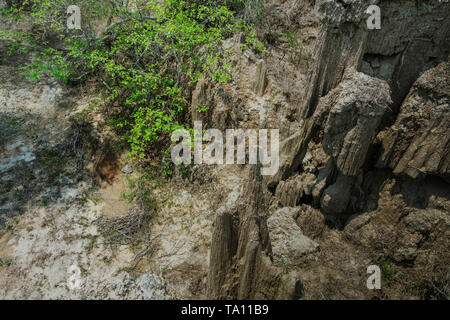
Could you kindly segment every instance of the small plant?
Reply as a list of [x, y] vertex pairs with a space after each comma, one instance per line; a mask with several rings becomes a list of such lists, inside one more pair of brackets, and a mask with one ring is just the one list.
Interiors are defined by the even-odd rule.
[[303, 47], [301, 41], [298, 40], [298, 35], [295, 33], [288, 31], [284, 33], [286, 37], [288, 42], [288, 51], [292, 63], [296, 63], [299, 59], [301, 56]]
[[203, 113], [205, 113], [209, 111], [209, 108], [207, 106], [203, 105], [198, 105], [198, 109], [197, 107], [198, 112]]
[[136, 201], [144, 210], [151, 211], [156, 209], [157, 205], [155, 201], [151, 196], [152, 191], [159, 185], [155, 181], [153, 176], [150, 172], [146, 172], [137, 178], [134, 178], [128, 175], [126, 177], [128, 185], [128, 192], [122, 192], [122, 198], [130, 203]]
[[48, 205], [48, 201], [47, 199], [43, 199], [43, 201], [42, 199], [39, 205], [41, 207], [47, 207]]
[[398, 270], [395, 266], [395, 265], [390, 262], [384, 257], [380, 257], [379, 259], [378, 257], [377, 263], [380, 267], [383, 284], [384, 284], [388, 287], [390, 287], [393, 282], [395, 281]]
[[10, 266], [11, 262], [12, 261], [8, 259], [4, 259], [0, 258], [0, 267], [6, 267]]
[[16, 218], [17, 219], [13, 219], [9, 221], [6, 225], [6, 230], [11, 233], [15, 233], [13, 232], [15, 231], [18, 224], [19, 224], [19, 220]]
[[287, 40], [287, 44], [288, 48], [287, 52], [292, 63], [296, 64], [298, 63], [305, 62], [307, 68], [312, 60], [313, 56], [311, 51], [306, 47], [302, 38], [298, 33], [288, 31], [284, 33]]

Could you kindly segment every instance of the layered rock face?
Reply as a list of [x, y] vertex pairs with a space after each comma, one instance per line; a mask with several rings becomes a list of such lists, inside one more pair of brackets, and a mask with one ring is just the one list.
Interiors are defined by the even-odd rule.
[[427, 71], [416, 81], [407, 97], [400, 108], [400, 112], [394, 125], [384, 133], [383, 142], [383, 149], [378, 166], [391, 168], [395, 174], [405, 174], [413, 178], [429, 175], [440, 176], [448, 181], [450, 177], [450, 85], [450, 62], [445, 62], [434, 68]]
[[[322, 24], [320, 35], [316, 48], [314, 63], [311, 69], [307, 94], [299, 113], [302, 118], [309, 118], [313, 113], [320, 97], [325, 95], [341, 81], [346, 71], [352, 68], [361, 70], [370, 75], [388, 81], [393, 92], [394, 103], [398, 106], [407, 94], [412, 84], [422, 72], [447, 58], [450, 50], [448, 30], [450, 29], [450, 21], [448, 17], [449, 3], [437, 0], [424, 2], [406, 1], [352, 0], [354, 1], [316, 1], [316, 9]], [[378, 5], [381, 9], [382, 24], [380, 30], [369, 30], [366, 24], [368, 16], [366, 9], [373, 4]]]
[[[321, 206], [326, 213], [337, 214], [343, 213], [347, 209], [354, 180], [361, 172], [371, 142], [375, 136], [383, 115], [391, 103], [389, 86], [385, 82], [360, 73], [356, 73], [349, 81], [345, 81], [339, 86], [340, 91], [337, 99], [327, 106], [320, 106], [319, 109], [330, 108], [328, 119], [324, 127], [323, 145], [325, 152], [329, 154], [338, 171], [336, 182], [325, 189], [321, 201]], [[325, 104], [331, 103], [328, 99], [323, 99]]]
[[364, 11], [372, 4], [377, 3], [377, 1], [369, 0], [361, 1], [316, 1], [316, 11], [321, 21], [321, 29], [315, 50], [314, 57], [314, 61], [309, 74], [307, 93], [301, 109], [299, 113], [301, 118], [309, 118], [314, 112], [320, 98], [326, 94], [340, 83], [346, 70], [359, 67], [361, 63], [367, 41], [368, 31], [364, 26], [365, 20], [367, 16]]
[[[357, 177], [375, 137], [382, 127], [398, 120], [383, 143], [385, 150], [379, 167], [389, 166], [397, 174], [406, 170], [413, 179], [421, 172], [435, 173], [441, 172], [444, 177], [448, 161], [444, 159], [448, 154], [447, 138], [445, 132], [448, 127], [446, 101], [442, 99], [446, 85], [436, 89], [442, 95], [431, 103], [435, 105], [422, 112], [430, 114], [431, 109], [436, 117], [442, 116], [442, 123], [433, 125], [429, 115], [426, 124], [420, 125], [423, 131], [432, 130], [433, 134], [422, 133], [415, 141], [402, 140], [407, 130], [410, 140], [419, 133], [412, 129], [422, 115], [417, 115], [407, 128], [398, 129], [414, 107], [406, 107], [408, 100], [399, 106], [406, 93], [404, 87], [410, 88], [415, 79], [428, 68], [447, 58], [450, 49], [448, 35], [441, 30], [448, 30], [450, 19], [443, 12], [450, 7], [448, 3], [433, 1], [427, 5], [404, 1], [379, 2], [373, 1], [319, 1], [316, 5], [322, 24], [321, 31], [316, 48], [314, 63], [310, 69], [309, 84], [305, 98], [299, 112], [305, 125], [297, 132], [282, 143], [282, 161], [280, 173], [269, 182], [274, 185], [288, 178], [297, 171], [304, 158], [311, 140], [321, 135], [324, 150], [332, 158], [338, 171], [337, 186], [328, 188], [326, 199], [322, 199], [323, 209], [329, 213], [344, 213], [347, 207], [349, 195], [354, 183], [352, 177]], [[365, 10], [375, 2], [381, 7], [383, 22], [381, 30], [368, 31]], [[432, 87], [439, 81], [446, 84], [445, 67], [441, 67], [432, 74], [439, 74], [437, 82], [429, 81], [431, 74], [425, 74], [415, 86]], [[407, 144], [413, 143], [401, 160], [394, 155], [390, 155], [394, 146], [400, 149], [399, 140]], [[408, 99], [413, 99], [417, 110], [422, 108], [412, 93]], [[400, 135], [397, 141], [388, 138], [391, 134]], [[438, 137], [440, 144], [427, 143]], [[333, 196], [341, 199], [336, 202], [332, 200]], [[424, 162], [427, 169], [420, 169]], [[357, 70], [363, 71], [364, 75], [358, 74]], [[436, 154], [431, 156], [434, 150], [438, 150]]]
[[450, 52], [450, 36], [448, 30], [450, 30], [450, 21], [449, 17], [450, 5], [448, 1], [386, 1], [378, 3], [381, 9], [382, 19], [381, 29], [369, 32], [361, 70], [368, 74], [388, 81], [392, 89], [393, 109], [391, 115], [391, 120], [395, 118], [399, 107], [417, 78], [425, 71], [435, 66], [440, 62], [447, 60]]
[[[358, 286], [366, 267], [375, 261], [386, 263], [392, 261], [401, 272], [409, 272], [425, 283], [445, 283], [449, 277], [442, 266], [450, 263], [449, 256], [444, 251], [448, 248], [450, 139], [449, 88], [450, 3], [440, 2], [347, 0], [343, 1], [316, 1], [315, 5], [321, 25], [304, 95], [296, 113], [299, 126], [295, 132], [284, 137], [280, 147], [281, 168], [276, 176], [263, 179], [256, 173], [250, 175], [248, 186], [242, 194], [239, 206], [218, 217], [215, 237], [211, 240], [210, 298], [288, 298], [311, 297], [304, 290], [315, 276], [312, 270], [314, 265], [322, 273], [334, 274], [337, 283], [349, 288], [346, 294], [336, 293], [336, 297], [369, 297], [369, 293]], [[382, 15], [382, 29], [368, 31], [366, 9], [372, 4], [380, 5]], [[356, 280], [352, 288], [345, 276], [353, 273]], [[396, 287], [394, 294], [414, 295]], [[342, 257], [335, 259], [336, 250], [342, 250]], [[314, 278], [320, 284], [326, 280]], [[421, 252], [430, 249], [434, 254]], [[431, 263], [427, 270], [426, 259]]]
[[[211, 248], [211, 254], [208, 284], [208, 297], [215, 299], [287, 299], [298, 294], [298, 277], [291, 274], [281, 276], [278, 269], [271, 261], [272, 251], [266, 213], [270, 199], [270, 194], [263, 186], [259, 172], [259, 168], [253, 168], [250, 173], [250, 178], [244, 193], [237, 202], [236, 206], [229, 208], [223, 208], [217, 215]], [[276, 226], [278, 222], [290, 217], [288, 212], [287, 216], [282, 214], [279, 220], [273, 221]], [[305, 237], [306, 245], [312, 249], [316, 246]], [[281, 246], [274, 249], [283, 252]], [[293, 223], [295, 218], [291, 217]]]

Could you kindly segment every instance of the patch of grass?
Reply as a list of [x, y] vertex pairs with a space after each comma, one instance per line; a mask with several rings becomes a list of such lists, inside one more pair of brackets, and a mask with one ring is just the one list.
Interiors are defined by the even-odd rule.
[[39, 202], [39, 207], [48, 207], [48, 203], [49, 204], [47, 199], [42, 199], [40, 203]]
[[18, 223], [19, 225], [19, 220], [20, 219], [16, 218], [11, 220], [6, 224], [6, 230], [12, 234], [16, 230]]
[[200, 103], [197, 108], [198, 112], [202, 113], [210, 111], [209, 110], [209, 108], [205, 105], [201, 105]]
[[390, 287], [396, 280], [397, 273], [399, 272], [398, 268], [394, 264], [384, 257], [379, 257], [377, 260], [377, 266], [378, 264], [381, 270], [382, 284], [386, 286], [386, 287]]
[[151, 196], [152, 192], [160, 185], [154, 177], [150, 172], [142, 173], [138, 178], [127, 175], [126, 178], [128, 186], [127, 185], [128, 191], [122, 192], [122, 198], [130, 203], [135, 201], [145, 210], [157, 210], [157, 203]]
[[10, 266], [11, 262], [10, 260], [6, 259], [0, 258], [0, 267], [6, 267]]
[[88, 190], [83, 190], [82, 196], [80, 200], [81, 207], [86, 205], [88, 201], [91, 201], [96, 205], [102, 200], [100, 196], [96, 195]]
[[281, 270], [282, 274], [287, 274], [289, 271], [289, 267], [284, 258], [285, 257], [281, 257], [281, 260], [275, 265], [278, 266]]
[[305, 46], [303, 38], [296, 32], [285, 31], [285, 36], [287, 40], [288, 52], [291, 62], [295, 64], [305, 62], [307, 67], [308, 67], [313, 58], [312, 52]]

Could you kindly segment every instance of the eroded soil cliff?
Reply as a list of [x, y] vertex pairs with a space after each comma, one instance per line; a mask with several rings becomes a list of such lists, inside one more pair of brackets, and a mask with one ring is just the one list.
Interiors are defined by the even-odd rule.
[[[280, 171], [273, 177], [262, 177], [259, 165], [190, 166], [187, 171], [177, 170], [169, 180], [153, 174], [151, 169], [128, 159], [117, 137], [109, 130], [101, 113], [95, 111], [100, 97], [88, 83], [81, 87], [64, 86], [46, 79], [34, 84], [23, 79], [19, 67], [29, 56], [9, 57], [0, 49], [0, 298], [170, 299], [174, 298], [291, 299], [449, 298], [450, 181], [450, 66], [449, 57], [450, 3], [441, 1], [375, 0], [318, 1], [300, 0], [292, 1], [268, 1], [257, 26], [258, 36], [268, 45], [264, 56], [243, 47], [239, 34], [222, 44], [230, 53], [226, 58], [232, 69], [232, 80], [224, 85], [201, 79], [192, 90], [190, 115], [192, 122], [202, 120], [205, 129], [260, 128], [281, 130]], [[365, 9], [372, 4], [380, 5], [383, 16], [381, 30], [367, 30]], [[382, 273], [382, 289], [370, 291], [366, 285], [369, 265], [378, 265]], [[209, 105], [208, 113], [198, 112], [199, 105]]]

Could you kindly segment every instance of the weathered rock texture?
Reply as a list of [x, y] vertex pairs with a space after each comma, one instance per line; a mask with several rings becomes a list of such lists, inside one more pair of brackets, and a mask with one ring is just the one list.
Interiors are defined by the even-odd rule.
[[[212, 242], [209, 293], [211, 298], [293, 298], [362, 297], [375, 296], [361, 288], [367, 266], [376, 263], [398, 270], [402, 276], [412, 281], [420, 280], [415, 289], [397, 284], [386, 290], [393, 297], [439, 296], [441, 289], [434, 290], [448, 281], [445, 269], [449, 262], [447, 229], [450, 200], [448, 184], [440, 178], [449, 179], [449, 63], [445, 62], [449, 55], [450, 3], [438, 1], [407, 1], [345, 0], [341, 1], [317, 1], [315, 6], [320, 20], [320, 30], [309, 72], [307, 88], [295, 114], [300, 127], [292, 133], [284, 136], [280, 146], [280, 171], [273, 177], [261, 180], [257, 173], [250, 175], [248, 185], [235, 208], [219, 213]], [[382, 30], [367, 30], [365, 10], [372, 4], [380, 5], [382, 14]], [[262, 79], [258, 76], [251, 82], [254, 92], [261, 94]], [[284, 270], [284, 277], [273, 276]], [[325, 283], [331, 287], [319, 287]]]
[[[450, 19], [442, 12], [450, 8], [449, 4], [433, 1], [427, 4], [410, 1], [319, 1], [315, 6], [322, 24], [320, 36], [317, 42], [313, 65], [310, 69], [309, 84], [306, 95], [300, 110], [300, 116], [303, 120], [303, 127], [297, 132], [283, 141], [281, 145], [281, 168], [277, 175], [271, 179], [270, 184], [274, 186], [297, 172], [305, 156], [311, 139], [322, 139], [324, 151], [333, 158], [339, 173], [336, 186], [330, 186], [321, 200], [324, 210], [329, 213], [345, 213], [355, 180], [366, 160], [374, 139], [383, 125], [393, 122], [400, 103], [407, 93], [413, 82], [425, 70], [446, 59], [449, 51], [448, 33], [438, 31], [448, 30]], [[449, 164], [444, 159], [448, 153], [446, 135], [438, 132], [447, 129], [445, 104], [437, 103], [435, 114], [444, 115], [443, 123], [437, 126], [427, 141], [423, 135], [414, 140], [414, 145], [422, 143], [416, 139], [423, 139], [425, 144], [438, 137], [443, 138], [428, 151], [419, 146], [410, 148], [401, 162], [392, 155], [390, 167], [397, 166], [396, 173], [404, 172], [406, 164], [411, 177], [417, 177], [419, 172], [427, 173], [410, 161], [415, 157], [420, 166], [426, 160], [429, 173], [444, 172]], [[366, 23], [367, 16], [365, 12], [370, 4], [379, 4], [383, 18], [381, 30], [368, 30]], [[432, 150], [440, 150], [429, 159], [425, 160], [425, 154], [431, 155]], [[396, 140], [392, 140], [391, 144], [401, 148]], [[409, 132], [409, 137], [415, 136], [416, 132]], [[355, 72], [360, 69], [368, 75]], [[385, 152], [383, 159], [390, 156]], [[376, 80], [372, 76], [386, 81]]]
[[347, 176], [356, 176], [363, 164], [370, 144], [372, 140], [375, 136], [383, 115], [389, 107], [390, 101], [390, 91], [389, 86], [384, 82], [370, 77], [361, 73], [355, 73], [353, 77], [348, 81], [344, 81], [341, 85], [341, 90], [336, 101], [332, 101], [332, 104], [325, 107], [331, 108], [324, 130], [323, 145], [325, 152], [335, 159], [339, 172]]
[[375, 30], [369, 32], [363, 60], [369, 74], [388, 81], [392, 89], [394, 102], [392, 116], [394, 117], [401, 103], [408, 93], [415, 80], [426, 70], [437, 65], [440, 61], [446, 61], [450, 51], [450, 20], [449, 16], [450, 6], [449, 1], [403, 1], [397, 0], [393, 1], [383, 0], [380, 4], [382, 16], [382, 23], [381, 30]]
[[317, 1], [316, 10], [320, 19], [322, 24], [320, 33], [315, 50], [314, 59], [309, 76], [307, 94], [300, 111], [301, 118], [308, 118], [313, 114], [321, 96], [325, 95], [340, 83], [345, 72], [350, 68], [357, 68], [361, 63], [364, 52], [367, 39], [368, 30], [363, 26], [366, 16], [365, 11], [369, 5], [378, 2], [376, 1], [362, 0], [364, 1]]
[[[294, 274], [281, 275], [280, 269], [273, 264], [271, 259], [272, 251], [269, 232], [267, 225], [267, 211], [270, 198], [270, 194], [264, 186], [258, 172], [259, 168], [255, 168], [251, 171], [249, 181], [242, 196], [235, 207], [227, 210], [220, 211], [217, 216], [211, 249], [211, 254], [208, 284], [208, 297], [216, 299], [268, 299], [272, 298], [289, 299], [298, 295], [298, 277]], [[307, 243], [309, 249], [315, 245]], [[291, 216], [293, 223], [295, 219]]]
[[276, 265], [289, 266], [295, 266], [301, 259], [306, 254], [316, 251], [319, 247], [319, 245], [303, 234], [301, 229], [295, 222], [295, 217], [299, 215], [300, 208], [292, 208], [287, 207], [277, 210], [268, 218], [267, 222], [272, 248], [273, 260]]
[[[299, 130], [299, 134], [287, 141], [293, 141], [294, 146], [288, 154], [292, 158], [284, 157], [279, 175], [274, 178], [282, 179], [298, 169], [299, 160], [304, 158], [312, 138], [323, 132], [323, 146], [325, 153], [331, 157], [332, 161], [328, 170], [329, 175], [327, 184], [322, 183], [320, 189], [316, 189], [315, 197], [320, 197], [324, 187], [335, 179], [331, 175], [339, 174], [336, 184], [328, 188], [322, 201], [322, 206], [327, 213], [342, 213], [346, 210], [354, 180], [364, 163], [370, 146], [376, 134], [384, 114], [391, 103], [389, 86], [385, 81], [373, 78], [362, 73], [355, 72], [347, 75], [345, 79], [325, 97], [321, 98], [318, 106], [313, 116], [305, 121], [306, 125]], [[302, 197], [302, 193], [312, 194], [301, 190], [308, 185], [292, 186], [287, 192], [278, 192], [282, 203], [293, 204], [292, 200], [284, 200], [285, 198], [294, 199]], [[321, 176], [313, 185], [317, 185], [326, 178]], [[280, 182], [280, 188], [285, 188], [286, 182]], [[298, 181], [304, 180], [302, 175]], [[303, 192], [295, 192], [299, 189]], [[273, 178], [271, 183], [275, 182]]]
[[[423, 71], [446, 59], [450, 50], [449, 39], [450, 20], [448, 16], [450, 4], [439, 0], [426, 2], [408, 1], [399, 1], [355, 0], [351, 1], [317, 1], [316, 7], [322, 26], [316, 49], [314, 62], [311, 70], [307, 95], [300, 110], [300, 117], [305, 118], [310, 117], [314, 111], [320, 97], [325, 95], [332, 89], [338, 85], [347, 70], [355, 68], [388, 81], [392, 87], [394, 103], [398, 105], [408, 92], [411, 85]], [[372, 4], [380, 5], [382, 16], [382, 25], [380, 30], [368, 30], [366, 23], [368, 16], [365, 11]]]
[[450, 166], [450, 62], [445, 62], [434, 68], [425, 72], [416, 82], [408, 96], [403, 103], [395, 124], [384, 133], [383, 144], [383, 151], [378, 166], [389, 166], [395, 174], [403, 173], [413, 178], [430, 174], [440, 176], [449, 180]]

